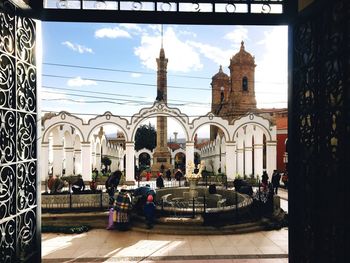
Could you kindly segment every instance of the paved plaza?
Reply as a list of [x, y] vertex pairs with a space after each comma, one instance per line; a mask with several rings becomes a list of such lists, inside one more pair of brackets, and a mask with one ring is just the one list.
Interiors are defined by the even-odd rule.
[[[81, 234], [64, 234], [42, 233], [42, 257], [44, 263], [63, 262], [210, 262], [263, 263], [261, 262], [277, 263], [288, 262], [288, 229], [284, 228], [280, 230], [266, 231], [242, 234], [200, 236], [202, 235], [169, 235], [155, 234], [148, 232], [126, 231], [128, 232], [111, 231], [100, 229], [94, 229]], [[282, 189], [279, 193], [281, 197], [281, 208], [288, 212], [288, 193]]]

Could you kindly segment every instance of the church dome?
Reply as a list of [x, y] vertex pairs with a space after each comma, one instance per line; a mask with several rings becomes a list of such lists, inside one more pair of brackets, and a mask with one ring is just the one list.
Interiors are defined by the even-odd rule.
[[255, 59], [251, 54], [246, 51], [245, 50], [244, 43], [242, 40], [241, 45], [241, 47], [239, 52], [234, 55], [231, 60], [231, 64], [251, 64], [255, 65]]
[[212, 79], [228, 79], [229, 77], [228, 75], [223, 72], [222, 67], [220, 64], [219, 72], [212, 77]]

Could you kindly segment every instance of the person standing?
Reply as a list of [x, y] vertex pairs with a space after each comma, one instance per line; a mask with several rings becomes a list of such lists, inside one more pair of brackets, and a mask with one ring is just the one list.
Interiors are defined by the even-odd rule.
[[166, 176], [168, 181], [171, 181], [171, 172], [169, 168], [166, 172]]
[[175, 177], [177, 181], [180, 181], [183, 175], [180, 169], [179, 168], [175, 174]]
[[131, 198], [128, 192], [127, 191], [127, 186], [123, 185], [121, 189], [118, 193], [116, 197], [115, 204], [114, 208], [116, 212], [116, 217], [115, 221], [116, 225], [116, 228], [121, 231], [124, 231], [129, 229], [129, 212], [131, 209]]
[[262, 178], [262, 182], [263, 190], [267, 190], [268, 184], [268, 177], [269, 179], [268, 175], [266, 171], [263, 171]]
[[105, 184], [106, 190], [109, 196], [109, 204], [112, 205], [114, 201], [114, 195], [121, 178], [122, 174], [123, 173], [119, 170], [118, 170], [114, 172], [110, 174], [110, 175], [106, 181]]
[[278, 193], [278, 188], [280, 185], [280, 181], [281, 177], [280, 173], [276, 170], [274, 170], [272, 177], [273, 193], [277, 195]]
[[145, 205], [144, 206], [144, 213], [146, 221], [147, 227], [149, 229], [153, 228], [155, 213], [155, 205], [153, 201], [154, 200], [152, 195], [148, 195], [147, 197], [147, 201]]
[[151, 176], [151, 172], [149, 171], [147, 171], [146, 176], [146, 181], [150, 181]]
[[156, 181], [156, 186], [159, 188], [164, 188], [164, 181], [162, 175], [163, 175], [162, 173], [158, 173], [158, 175]]

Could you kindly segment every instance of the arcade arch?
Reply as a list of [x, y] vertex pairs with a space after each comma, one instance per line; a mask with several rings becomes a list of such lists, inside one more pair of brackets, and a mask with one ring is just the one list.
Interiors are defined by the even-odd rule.
[[[48, 135], [52, 128], [64, 124], [68, 125], [74, 128], [74, 140], [77, 140], [76, 134], [79, 134], [81, 153], [81, 170], [84, 180], [90, 180], [91, 176], [91, 169], [98, 166], [98, 162], [96, 162], [96, 155], [103, 155], [115, 152], [119, 161], [117, 168], [121, 169], [125, 165], [126, 180], [133, 181], [134, 177], [135, 157], [140, 155], [134, 151], [134, 139], [136, 130], [142, 122], [150, 118], [158, 116], [163, 116], [175, 119], [180, 125], [183, 128], [186, 140], [186, 147], [185, 151], [181, 153], [186, 155], [186, 166], [190, 161], [194, 163], [194, 154], [196, 151], [194, 145], [194, 140], [196, 132], [204, 125], [214, 125], [218, 127], [222, 130], [223, 138], [218, 138], [201, 149], [200, 156], [203, 160], [213, 159], [219, 146], [221, 150], [219, 154], [223, 161], [220, 166], [222, 172], [226, 173], [229, 179], [233, 179], [237, 173], [246, 173], [262, 174], [261, 163], [261, 155], [263, 136], [266, 136], [266, 147], [267, 157], [266, 166], [268, 172], [271, 176], [273, 169], [276, 169], [276, 126], [266, 119], [251, 113], [236, 120], [231, 124], [227, 121], [210, 113], [204, 116], [197, 118], [190, 122], [188, 116], [184, 114], [177, 108], [169, 108], [166, 104], [156, 101], [152, 107], [142, 109], [136, 114], [132, 116], [130, 122], [122, 117], [113, 115], [109, 112], [91, 119], [87, 122], [66, 112], [62, 112], [45, 120], [43, 125], [44, 129], [42, 142], [43, 150], [47, 151]], [[119, 127], [125, 137], [125, 149], [121, 150], [120, 146], [107, 143], [107, 140], [95, 134], [96, 129], [108, 124]], [[74, 144], [73, 155], [79, 151]], [[47, 168], [43, 169], [45, 173], [42, 174], [47, 175]], [[122, 162], [124, 154], [125, 156], [125, 163]], [[180, 151], [172, 155], [175, 157]], [[63, 144], [57, 141], [57, 145]], [[91, 155], [94, 150], [95, 156]], [[76, 154], [75, 159], [80, 157]]]

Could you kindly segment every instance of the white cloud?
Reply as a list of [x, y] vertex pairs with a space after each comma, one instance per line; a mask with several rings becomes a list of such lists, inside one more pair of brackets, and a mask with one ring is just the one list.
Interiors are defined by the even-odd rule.
[[227, 33], [224, 37], [224, 39], [227, 39], [233, 42], [234, 47], [235, 46], [245, 40], [249, 39], [248, 36], [248, 29], [245, 27], [241, 26], [237, 26], [232, 32]]
[[223, 50], [217, 47], [209, 45], [210, 44], [205, 44], [198, 42], [190, 41], [188, 43], [197, 49], [204, 56], [211, 60], [218, 65], [220, 65], [227, 66], [229, 63], [229, 59], [232, 54], [232, 50]]
[[[164, 33], [164, 41], [163, 39], [165, 54], [168, 59], [169, 59], [168, 68], [169, 71], [185, 72], [189, 72], [191, 70], [200, 70], [203, 66], [201, 63], [199, 54], [191, 45], [186, 42], [181, 41], [176, 35], [172, 27], [167, 27]], [[134, 54], [140, 58], [142, 64], [146, 67], [150, 69], [156, 70], [157, 67], [155, 58], [159, 57], [160, 46], [161, 42], [161, 37], [158, 32], [156, 35], [150, 35], [144, 34], [141, 39], [141, 46], [134, 48]]]
[[195, 32], [183, 30], [180, 30], [178, 33], [178, 34], [186, 36], [189, 36], [195, 38], [197, 37], [197, 34]]
[[129, 31], [135, 32], [139, 32], [139, 33], [143, 32], [142, 28], [137, 24], [126, 23], [124, 24], [119, 24], [120, 26], [121, 27]]
[[[264, 32], [264, 39], [263, 39], [257, 43], [264, 46], [260, 50], [265, 50], [260, 61], [256, 61], [257, 66], [256, 69], [256, 78], [255, 91], [257, 92], [257, 96], [258, 107], [268, 108], [275, 107], [287, 107], [287, 91], [288, 69], [288, 44], [287, 27], [283, 26], [275, 27], [272, 30]], [[272, 103], [274, 102], [280, 102], [278, 103]]]
[[131, 76], [133, 78], [138, 78], [142, 76], [142, 74], [138, 73], [132, 73]]
[[119, 38], [131, 38], [131, 35], [126, 31], [117, 27], [113, 27], [115, 28], [102, 28], [95, 31], [95, 37], [98, 38], [110, 38], [114, 39]]
[[79, 44], [76, 44], [69, 41], [66, 41], [62, 42], [63, 45], [71, 49], [72, 50], [77, 52], [81, 54], [86, 53], [93, 53], [93, 50], [92, 49]]
[[67, 83], [68, 86], [73, 87], [89, 86], [93, 85], [97, 85], [97, 82], [95, 81], [83, 79], [81, 77], [77, 77], [73, 79], [69, 79]]

